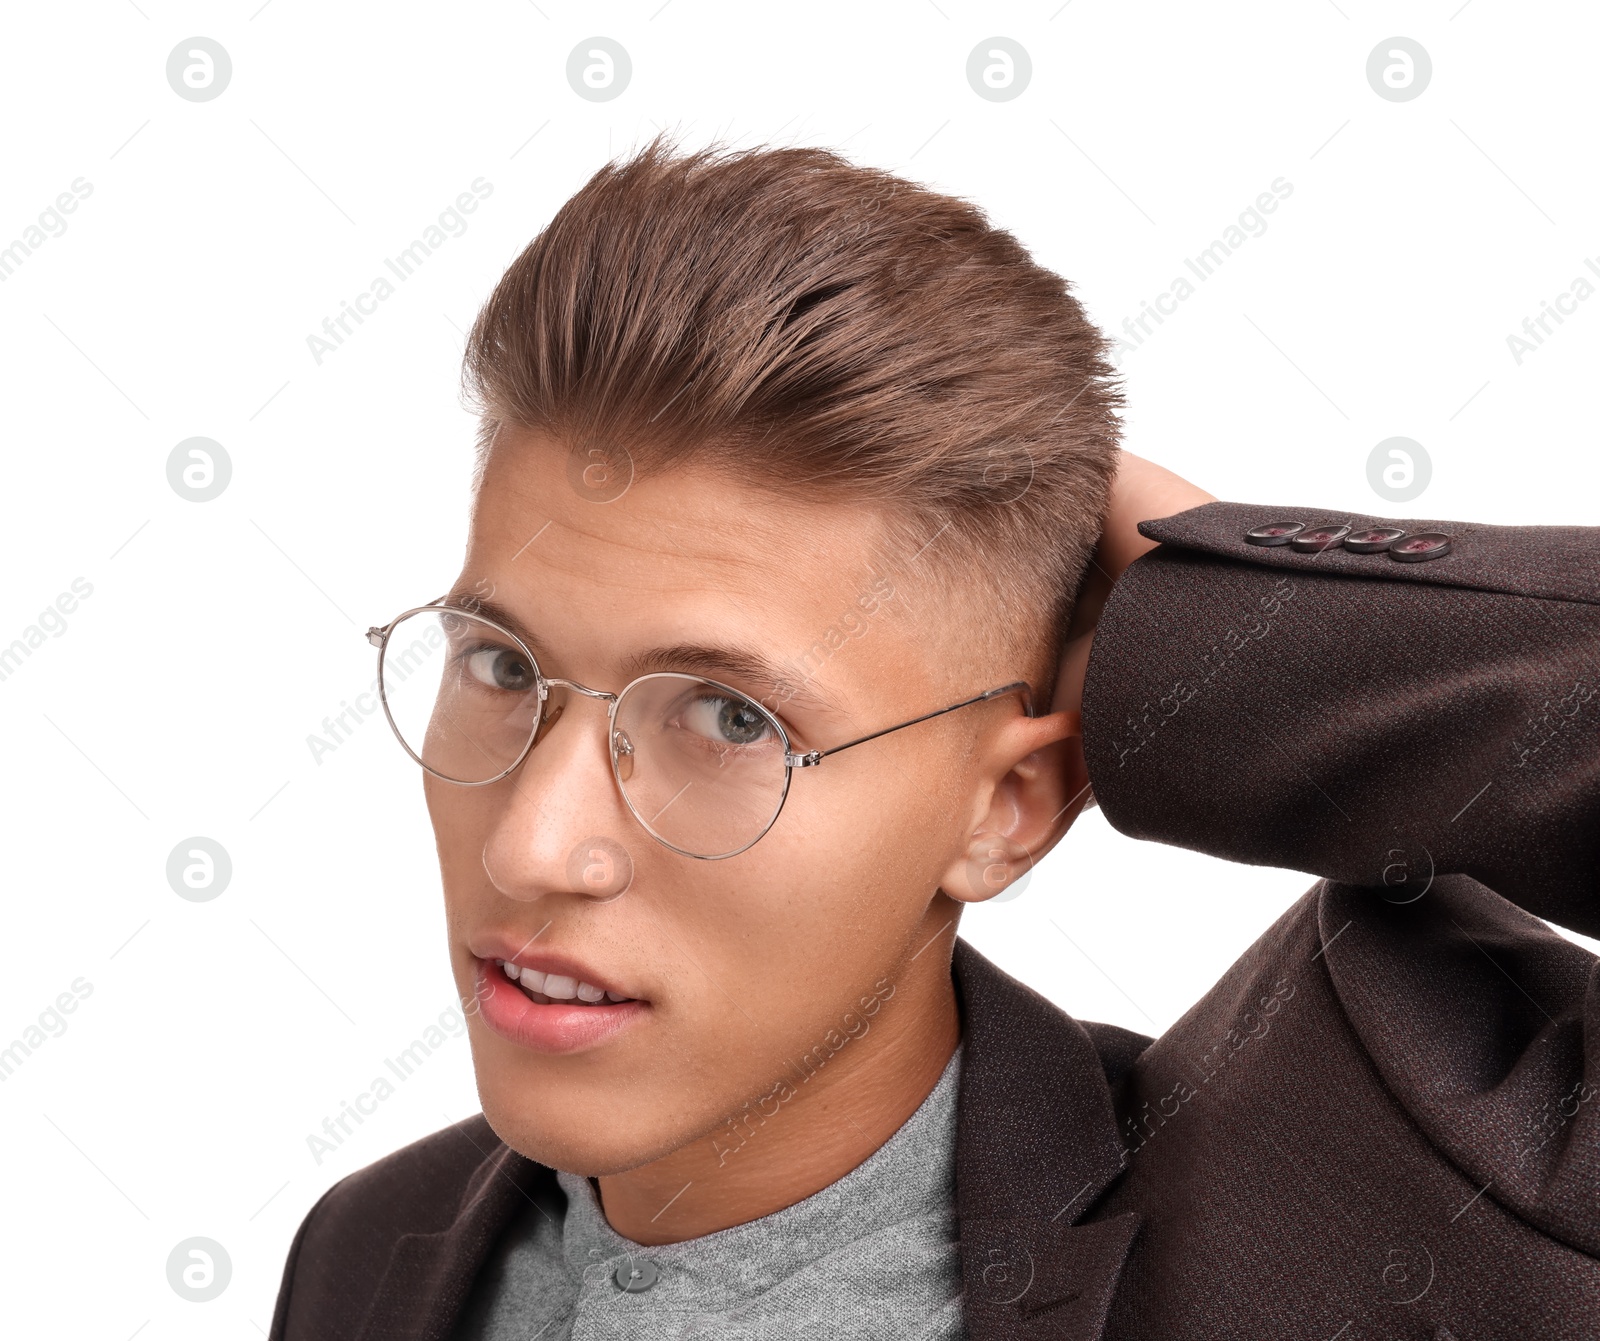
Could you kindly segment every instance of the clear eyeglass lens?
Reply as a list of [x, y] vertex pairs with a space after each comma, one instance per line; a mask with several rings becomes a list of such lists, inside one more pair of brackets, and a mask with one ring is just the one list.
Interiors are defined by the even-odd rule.
[[382, 666], [383, 695], [396, 732], [409, 753], [437, 775], [462, 783], [484, 783], [508, 771], [524, 752], [538, 719], [537, 677], [531, 658], [517, 642], [480, 618], [464, 611], [440, 608], [414, 612], [395, 624], [386, 642]]
[[[679, 851], [710, 858], [733, 855], [761, 838], [779, 811], [787, 788], [784, 741], [776, 721], [762, 708], [729, 688], [697, 676], [663, 672], [640, 678], [619, 700], [609, 740], [614, 774], [630, 810], [653, 836]], [[409, 753], [436, 775], [460, 783], [485, 783], [506, 774], [524, 754], [540, 720], [536, 670], [518, 642], [466, 611], [431, 608], [406, 615], [389, 633], [381, 666], [384, 697], [396, 732]], [[564, 704], [546, 713], [552, 724]]]
[[741, 851], [764, 833], [780, 810], [787, 784], [784, 741], [775, 720], [758, 705], [723, 686], [696, 676], [665, 673], [647, 676], [635, 683], [618, 702], [611, 744], [615, 772], [630, 809], [652, 834], [674, 848], [703, 857], [722, 857]]

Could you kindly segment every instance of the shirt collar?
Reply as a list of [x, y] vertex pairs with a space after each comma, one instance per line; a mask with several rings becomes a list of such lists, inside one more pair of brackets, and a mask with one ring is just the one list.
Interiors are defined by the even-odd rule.
[[[607, 1222], [590, 1178], [561, 1171], [555, 1176], [568, 1201], [562, 1236], [564, 1257], [573, 1273], [586, 1281], [608, 1274], [623, 1262], [643, 1256], [665, 1272], [659, 1291], [671, 1280], [673, 1292], [718, 1308], [764, 1292], [813, 1261], [889, 1226], [923, 1216], [950, 1217], [954, 1239], [956, 1112], [963, 1049], [958, 1045], [930, 1093], [890, 1139], [853, 1170], [802, 1201], [757, 1220], [673, 1244], [644, 1246], [616, 1232]], [[780, 1109], [772, 1125], [783, 1121]]]

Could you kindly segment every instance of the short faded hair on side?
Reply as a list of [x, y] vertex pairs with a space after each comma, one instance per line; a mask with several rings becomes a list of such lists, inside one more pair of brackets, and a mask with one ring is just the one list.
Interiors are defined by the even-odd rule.
[[881, 513], [906, 563], [976, 600], [985, 638], [1015, 651], [1044, 711], [1073, 598], [1098, 538], [1117, 461], [1121, 398], [1104, 336], [1087, 318], [1065, 279], [1037, 264], [1012, 234], [993, 225], [977, 206], [815, 147], [680, 150], [660, 134], [642, 149], [599, 169], [512, 263], [475, 321], [464, 356], [463, 387], [480, 417], [479, 471], [502, 424], [545, 431], [574, 451], [625, 449], [637, 474], [689, 460], [725, 467], [743, 480], [792, 498], [861, 500]]

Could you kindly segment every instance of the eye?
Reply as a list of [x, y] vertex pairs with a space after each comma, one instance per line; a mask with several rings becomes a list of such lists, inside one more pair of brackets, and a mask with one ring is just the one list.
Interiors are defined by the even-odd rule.
[[523, 693], [533, 691], [536, 683], [533, 670], [519, 650], [499, 646], [484, 646], [470, 652], [465, 657], [466, 669], [473, 679], [486, 687], [504, 692]]
[[774, 734], [770, 720], [754, 705], [745, 699], [710, 693], [693, 698], [682, 714], [683, 726], [717, 745], [745, 747], [757, 744]]

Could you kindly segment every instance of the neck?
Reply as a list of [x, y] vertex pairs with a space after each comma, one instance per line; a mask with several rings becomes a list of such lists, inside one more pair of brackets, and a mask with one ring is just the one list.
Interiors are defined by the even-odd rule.
[[[949, 966], [953, 934], [946, 932], [889, 980], [894, 987], [863, 1030], [832, 1051], [824, 1067], [803, 1067], [793, 1058], [783, 1070], [789, 1084], [775, 1100], [768, 1085], [761, 1105], [751, 1102], [726, 1125], [647, 1165], [597, 1179], [605, 1217], [615, 1232], [644, 1245], [660, 1245], [698, 1237], [773, 1214], [818, 1192], [860, 1165], [900, 1128], [933, 1089], [960, 1040], [960, 1023]], [[918, 947], [956, 914], [939, 907], [950, 903], [941, 894], [935, 900]]]

